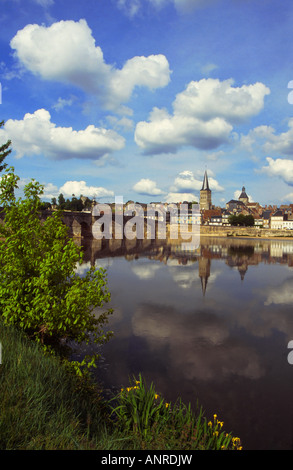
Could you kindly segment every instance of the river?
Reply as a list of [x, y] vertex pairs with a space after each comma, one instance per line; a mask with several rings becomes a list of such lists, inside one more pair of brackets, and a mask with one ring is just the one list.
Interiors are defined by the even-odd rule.
[[293, 240], [263, 240], [202, 237], [198, 249], [186, 251], [184, 245], [175, 240], [154, 240], [137, 242], [105, 241], [83, 241], [84, 263], [79, 270], [81, 275], [93, 264], [106, 268], [113, 310], [108, 327], [115, 335], [103, 348], [103, 362], [97, 374], [106, 389], [114, 390], [129, 384], [129, 377], [142, 373], [148, 383], [154, 382], [156, 390], [168, 401], [174, 401], [180, 396], [186, 404], [190, 402], [195, 409], [197, 399], [210, 419], [215, 412], [224, 423], [224, 429], [241, 439], [244, 449], [255, 450], [293, 449], [293, 366], [290, 362], [288, 344], [293, 337]]

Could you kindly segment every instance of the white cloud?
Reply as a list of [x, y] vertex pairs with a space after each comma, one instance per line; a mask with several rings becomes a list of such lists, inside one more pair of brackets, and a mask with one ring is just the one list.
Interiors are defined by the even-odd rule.
[[280, 177], [283, 181], [290, 185], [293, 185], [293, 161], [288, 159], [284, 159], [278, 158], [274, 160], [273, 158], [269, 157], [266, 158], [268, 165], [269, 166], [265, 166], [260, 170], [270, 176], [276, 176]]
[[76, 131], [71, 128], [59, 127], [52, 123], [50, 113], [44, 109], [39, 109], [32, 114], [28, 113], [24, 116], [23, 120], [17, 120], [9, 119], [5, 124], [4, 129], [0, 129], [0, 135], [4, 134], [3, 139], [8, 138], [13, 141], [13, 148], [16, 152], [17, 159], [27, 155], [43, 155], [58, 160], [75, 158], [90, 159], [97, 160], [109, 153], [122, 149], [125, 143], [125, 139], [114, 131], [101, 128], [97, 128], [92, 125], [83, 130]]
[[191, 11], [196, 8], [206, 7], [211, 4], [218, 0], [170, 0], [175, 3], [174, 4], [177, 10], [184, 13], [187, 13]]
[[[216, 2], [218, 0], [148, 0], [151, 5], [159, 9], [169, 4], [173, 4], [179, 13], [187, 13], [191, 11], [196, 8], [206, 7], [211, 4]], [[123, 10], [128, 16], [133, 17], [139, 13], [143, 6], [143, 0], [117, 0], [117, 4], [119, 8]]]
[[[96, 198], [110, 197], [114, 196], [114, 192], [103, 187], [97, 186], [90, 186], [84, 181], [66, 181], [61, 187], [57, 187], [54, 183], [42, 183], [44, 190], [43, 194], [41, 195], [41, 199], [46, 200], [50, 200], [55, 197], [56, 199], [61, 192], [65, 197], [71, 199], [73, 193], [77, 198], [81, 195], [91, 198], [95, 197]], [[25, 185], [31, 182], [31, 178], [20, 178], [18, 185], [18, 192], [20, 196], [23, 196], [23, 192]]]
[[205, 121], [207, 121], [215, 117], [220, 117], [231, 123], [237, 123], [259, 113], [263, 107], [265, 95], [269, 94], [269, 90], [263, 83], [256, 83], [252, 85], [244, 85], [240, 87], [233, 87], [233, 79], [221, 81], [218, 79], [207, 78], [209, 79], [203, 79], [197, 82], [193, 81], [189, 83], [185, 90], [177, 95], [174, 104], [174, 108], [175, 114], [194, 116]]
[[117, 130], [121, 129], [123, 131], [129, 131], [133, 129], [134, 125], [134, 123], [132, 119], [125, 117], [125, 116], [120, 119], [119, 119], [115, 116], [110, 115], [112, 116], [106, 116], [107, 121], [111, 124], [112, 127]]
[[282, 196], [281, 201], [285, 203], [289, 203], [291, 204], [293, 200], [293, 192], [289, 193], [283, 197]]
[[34, 2], [44, 7], [45, 8], [46, 8], [54, 4], [54, 0], [34, 0]]
[[[170, 190], [174, 192], [199, 191], [201, 190], [203, 182], [203, 176], [196, 178], [192, 171], [186, 170], [179, 173], [179, 175], [175, 178], [174, 183], [171, 187]], [[223, 191], [224, 189], [218, 182], [218, 181], [211, 176], [208, 176], [209, 184], [211, 190], [219, 192]]]
[[163, 191], [158, 188], [157, 187], [156, 182], [153, 181], [149, 179], [142, 179], [133, 186], [133, 190], [140, 194], [149, 195], [159, 195], [163, 194]]
[[185, 201], [190, 202], [197, 201], [198, 203], [199, 199], [198, 196], [197, 196], [192, 193], [173, 192], [169, 192], [165, 199], [167, 203], [176, 203]]
[[10, 43], [11, 47], [15, 50], [15, 55], [24, 66], [33, 73], [47, 80], [53, 80], [67, 83], [78, 87], [85, 91], [98, 97], [102, 105], [108, 109], [115, 109], [129, 100], [133, 91], [136, 86], [142, 86], [152, 89], [166, 86], [170, 80], [170, 71], [168, 62], [165, 56], [160, 54], [147, 56], [135, 57], [128, 60], [120, 70], [104, 61], [102, 49], [96, 45], [92, 32], [85, 19], [76, 22], [71, 20], [57, 22], [48, 27], [35, 24], [30, 24], [19, 30]]
[[44, 184], [44, 192], [42, 196], [40, 197], [43, 199], [50, 199], [50, 201], [53, 197], [57, 197], [60, 193], [58, 190], [58, 187], [52, 183], [48, 183]]
[[135, 132], [135, 142], [143, 149], [145, 154], [174, 153], [181, 147], [187, 145], [206, 150], [214, 149], [227, 142], [233, 129], [233, 125], [243, 121], [260, 112], [264, 104], [264, 97], [269, 93], [269, 89], [261, 83], [239, 87], [232, 87], [232, 80], [221, 81], [217, 79], [201, 79], [197, 82], [193, 81], [188, 84], [185, 90], [177, 95], [173, 103], [173, 114], [171, 115], [164, 109], [154, 108], [150, 114], [148, 122], [142, 121], [137, 124]]
[[201, 68], [201, 72], [206, 75], [208, 75], [213, 71], [217, 69], [219, 67], [215, 64], [211, 63], [208, 63], [204, 65]]
[[128, 16], [133, 17], [137, 14], [141, 7], [141, 1], [139, 0], [117, 0], [117, 2], [118, 8], [119, 8], [125, 12]]
[[291, 118], [288, 123], [289, 128], [287, 132], [284, 132], [276, 136], [273, 128], [269, 128], [269, 131], [267, 135], [267, 140], [264, 145], [264, 151], [271, 152], [280, 153], [284, 155], [293, 155], [293, 118]]
[[255, 146], [262, 148], [264, 152], [274, 154], [279, 154], [291, 156], [293, 155], [293, 118], [290, 118], [288, 122], [288, 130], [277, 135], [275, 129], [271, 126], [264, 126], [266, 125], [259, 126], [253, 129], [245, 136], [241, 136], [241, 145], [246, 149], [252, 152]]
[[180, 192], [192, 191], [193, 190], [199, 191], [202, 187], [202, 183], [199, 179], [195, 179], [193, 174], [191, 171], [185, 170], [187, 171], [180, 172], [178, 176], [174, 179], [174, 184], [171, 188], [170, 187], [171, 191]]
[[71, 98], [65, 99], [64, 99], [60, 97], [58, 98], [57, 103], [53, 104], [52, 107], [57, 112], [61, 110], [65, 107], [68, 106], [72, 106], [76, 98], [72, 96]]
[[81, 195], [88, 197], [92, 197], [101, 198], [110, 196], [114, 196], [114, 192], [106, 189], [102, 187], [90, 186], [89, 187], [85, 181], [67, 181], [64, 185], [60, 187], [58, 194], [62, 193], [66, 197], [71, 198], [73, 193], [77, 198]]
[[[242, 191], [240, 190], [236, 190], [234, 193], [234, 199], [237, 199], [238, 201], [240, 194], [241, 196]], [[249, 202], [254, 202], [254, 201], [251, 195], [247, 195], [249, 199]]]

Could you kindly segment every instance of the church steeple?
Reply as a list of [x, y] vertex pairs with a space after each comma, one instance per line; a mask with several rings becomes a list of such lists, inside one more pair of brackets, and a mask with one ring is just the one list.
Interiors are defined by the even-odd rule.
[[205, 171], [203, 183], [202, 188], [202, 190], [210, 190], [208, 180], [207, 171]]
[[207, 172], [208, 171], [205, 171], [203, 183], [202, 188], [200, 191], [200, 210], [209, 210], [212, 208], [211, 191], [209, 187]]

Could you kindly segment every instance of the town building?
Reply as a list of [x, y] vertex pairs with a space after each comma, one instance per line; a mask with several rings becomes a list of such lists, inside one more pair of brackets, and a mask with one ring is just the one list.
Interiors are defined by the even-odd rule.
[[282, 229], [283, 227], [284, 216], [282, 211], [280, 210], [278, 210], [271, 215], [271, 219], [270, 228], [273, 229]]
[[226, 203], [226, 209], [231, 213], [237, 214], [243, 211], [245, 207], [245, 204], [241, 201], [233, 199], [230, 200], [230, 201]]

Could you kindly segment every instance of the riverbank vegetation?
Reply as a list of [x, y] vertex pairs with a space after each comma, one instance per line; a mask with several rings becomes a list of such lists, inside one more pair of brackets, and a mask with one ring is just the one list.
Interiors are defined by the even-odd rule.
[[141, 376], [131, 381], [128, 387], [124, 387], [110, 400], [105, 398], [100, 387], [88, 377], [79, 377], [70, 370], [56, 357], [44, 354], [41, 345], [31, 340], [25, 334], [14, 327], [5, 325], [0, 319], [0, 336], [2, 347], [2, 363], [0, 367], [0, 450], [7, 450], [199, 450], [234, 450], [241, 449], [240, 440], [224, 430], [223, 422], [215, 415], [211, 417], [205, 417], [201, 408], [194, 411], [179, 400], [174, 404], [168, 403], [157, 392], [153, 384], [148, 387]]
[[[0, 226], [1, 241], [0, 246], [0, 310], [4, 322], [17, 326], [42, 345], [44, 351], [54, 353], [62, 350], [65, 361], [70, 353], [69, 343], [93, 343], [102, 344], [109, 340], [113, 333], [103, 331], [112, 310], [103, 310], [104, 305], [110, 300], [105, 270], [91, 267], [84, 277], [80, 277], [75, 270], [82, 261], [82, 250], [68, 237], [67, 228], [63, 223], [60, 211], [56, 212], [45, 220], [41, 221], [41, 197], [44, 188], [34, 180], [24, 187], [24, 198], [16, 198], [15, 193], [18, 186], [19, 177], [14, 174], [14, 168], [9, 168], [1, 178], [0, 187], [0, 202], [5, 214], [5, 224]], [[94, 354], [84, 358], [82, 363], [70, 361], [70, 366], [75, 367], [79, 375], [94, 365], [99, 356]]]
[[210, 419], [205, 417], [201, 408], [193, 411], [179, 400], [174, 404], [166, 402], [157, 392], [153, 384], [148, 386], [141, 376], [134, 378], [129, 387], [123, 388], [109, 401], [92, 378], [91, 371], [93, 366], [97, 366], [98, 354], [87, 356], [80, 362], [71, 360], [71, 344], [104, 343], [110, 339], [112, 332], [103, 332], [111, 309], [97, 313], [96, 308], [102, 309], [110, 298], [105, 271], [92, 268], [82, 279], [74, 270], [82, 258], [82, 253], [69, 237], [58, 211], [43, 222], [40, 217], [42, 187], [34, 180], [24, 188], [25, 199], [15, 199], [18, 178], [10, 167], [0, 180], [0, 202], [5, 212], [5, 223], [0, 228], [2, 239], [0, 243], [0, 353], [0, 449], [5, 450], [77, 450], [145, 450], [241, 449], [240, 440], [223, 430], [223, 423], [215, 415]]

